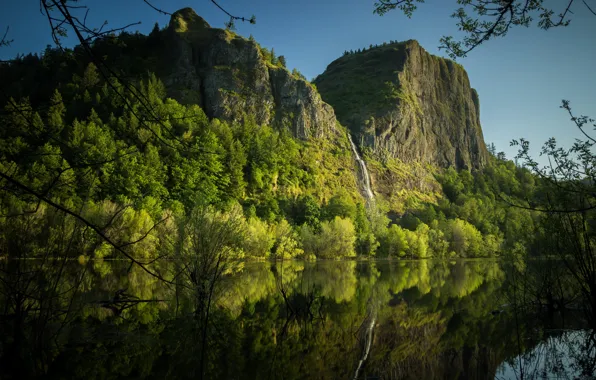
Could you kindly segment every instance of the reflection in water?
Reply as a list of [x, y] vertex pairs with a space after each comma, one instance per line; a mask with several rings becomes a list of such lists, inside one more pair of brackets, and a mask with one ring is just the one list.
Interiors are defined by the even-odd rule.
[[374, 329], [377, 319], [377, 312], [376, 307], [373, 307], [369, 315], [365, 324], [367, 326], [364, 335], [364, 348], [363, 352], [362, 357], [358, 363], [354, 377], [354, 379], [358, 379], [360, 371], [362, 368], [368, 357], [372, 343], [373, 337], [373, 333]]
[[521, 378], [530, 379], [544, 378], [549, 376], [570, 379], [593, 378], [595, 374], [596, 342], [591, 334], [581, 331], [556, 331], [530, 350], [511, 359], [501, 364], [497, 372], [496, 378], [501, 379]]
[[[489, 260], [452, 261], [304, 262], [293, 261], [281, 262], [244, 263], [223, 278], [213, 296], [214, 305], [207, 326], [196, 314], [192, 289], [183, 284], [162, 282], [141, 269], [124, 262], [92, 261], [82, 264], [74, 261], [52, 262], [2, 262], [0, 350], [1, 378], [22, 378], [46, 376], [61, 378], [107, 378], [112, 377], [237, 379], [438, 378], [490, 379], [495, 378], [526, 378], [546, 374], [588, 375], [594, 367], [594, 337], [580, 329], [582, 324], [569, 325], [571, 316], [566, 316], [566, 326], [576, 330], [550, 330], [557, 319], [541, 320], [542, 314], [516, 306], [508, 296], [511, 286], [498, 262]], [[174, 273], [174, 262], [154, 263], [159, 273]], [[199, 366], [198, 357], [205, 358], [205, 363]]]

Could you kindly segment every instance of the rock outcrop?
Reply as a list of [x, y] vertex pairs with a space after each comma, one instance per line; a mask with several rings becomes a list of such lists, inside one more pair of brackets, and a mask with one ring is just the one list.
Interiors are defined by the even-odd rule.
[[212, 28], [190, 8], [185, 8], [174, 13], [167, 29], [164, 33], [167, 51], [162, 77], [170, 95], [183, 103], [192, 103], [199, 104], [209, 117], [230, 120], [240, 120], [248, 116], [253, 117], [258, 124], [271, 124], [287, 128], [298, 138], [320, 137], [331, 132], [336, 132], [336, 120], [332, 107], [322, 101], [320, 96], [311, 84], [293, 75], [285, 68], [267, 61], [263, 54], [262, 50], [256, 42], [237, 35], [227, 30]]
[[444, 167], [455, 167], [459, 169], [470, 169], [482, 167], [488, 162], [488, 153], [484, 142], [479, 119], [479, 100], [477, 92], [471, 88], [467, 74], [458, 63], [428, 54], [415, 40], [401, 43], [393, 43], [346, 55], [329, 64], [325, 72], [316, 79], [315, 83], [323, 99], [333, 106], [339, 121], [350, 129], [362, 146], [371, 148], [377, 156], [389, 155], [405, 162], [422, 162]]

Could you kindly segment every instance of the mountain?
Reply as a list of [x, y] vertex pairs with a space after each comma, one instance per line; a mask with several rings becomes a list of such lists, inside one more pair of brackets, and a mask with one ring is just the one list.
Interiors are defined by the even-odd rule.
[[[219, 141], [231, 139], [241, 140], [243, 154], [249, 157], [243, 169], [247, 189], [238, 189], [242, 201], [261, 202], [260, 198], [283, 198], [311, 195], [319, 202], [326, 202], [340, 189], [359, 200], [355, 162], [345, 128], [338, 124], [332, 107], [323, 101], [313, 85], [296, 71], [290, 73], [270, 51], [250, 38], [244, 38], [231, 31], [212, 27], [191, 8], [184, 8], [173, 13], [166, 29], [155, 28], [148, 36], [137, 33], [125, 33], [96, 40], [91, 47], [94, 57], [100, 57], [101, 64], [92, 60], [80, 45], [63, 52], [49, 47], [41, 56], [31, 54], [20, 58], [11, 64], [0, 64], [0, 86], [15, 99], [25, 99], [35, 109], [47, 109], [55, 91], [59, 92], [67, 106], [64, 124], [87, 119], [93, 110], [107, 123], [112, 113], [117, 117], [134, 112], [133, 118], [146, 113], [154, 120], [154, 112], [170, 99], [184, 106], [188, 112], [198, 106], [210, 121], [220, 120], [230, 132], [218, 137]], [[259, 152], [249, 148], [245, 130], [262, 126], [272, 130], [275, 135], [284, 134], [282, 147], [271, 142], [259, 146]], [[186, 131], [173, 120], [150, 127], [148, 132], [157, 138], [151, 143], [159, 147], [165, 146], [162, 135], [179, 139]], [[285, 154], [283, 160], [294, 166], [284, 173], [272, 162], [264, 162]], [[145, 91], [148, 81], [156, 88], [151, 91]], [[202, 121], [188, 119], [189, 124], [201, 125]], [[295, 152], [296, 156], [282, 152], [287, 148]], [[152, 72], [159, 83], [147, 78]], [[148, 125], [142, 124], [137, 129], [147, 129]], [[151, 100], [153, 92], [160, 100]], [[133, 142], [145, 149], [145, 143]], [[251, 154], [260, 162], [251, 162]], [[229, 153], [229, 147], [223, 147], [223, 152]], [[215, 135], [223, 133], [216, 127]], [[165, 91], [161, 94], [161, 82]]]
[[199, 104], [209, 117], [230, 120], [240, 120], [247, 115], [252, 115], [258, 124], [276, 125], [289, 128], [294, 136], [303, 139], [310, 137], [321, 137], [325, 134], [336, 132], [336, 119], [332, 108], [323, 101], [315, 89], [307, 81], [292, 74], [278, 63], [252, 39], [246, 39], [227, 30], [212, 28], [190, 8], [184, 8], [174, 13], [164, 36], [167, 41], [168, 51], [163, 56], [171, 60], [164, 76], [164, 81], [171, 95], [182, 102]]
[[377, 157], [391, 156], [407, 163], [414, 162], [426, 163], [444, 168], [453, 167], [460, 169], [476, 169], [486, 166], [489, 156], [483, 137], [479, 119], [479, 98], [477, 93], [470, 85], [466, 71], [458, 63], [429, 54], [414, 40], [386, 44], [354, 53], [348, 53], [332, 62], [314, 82], [324, 100], [332, 105], [340, 122], [348, 127], [363, 146], [371, 149]]
[[[311, 85], [297, 70], [289, 71], [282, 60], [250, 38], [211, 26], [188, 7], [175, 12], [166, 28], [155, 27], [149, 35], [125, 32], [98, 38], [90, 44], [69, 49], [47, 48], [41, 55], [31, 54], [0, 64], [0, 126], [0, 174], [8, 182], [0, 193], [0, 214], [32, 217], [41, 196], [58, 210], [71, 210], [99, 226], [112, 226], [109, 235], [125, 246], [149, 232], [153, 239], [129, 246], [127, 255], [146, 258], [170, 247], [173, 226], [209, 227], [198, 218], [206, 211], [212, 220], [224, 223], [236, 217], [241, 228], [235, 254], [256, 258], [297, 256], [330, 258], [369, 255], [396, 257], [471, 257], [496, 255], [502, 243], [512, 247], [520, 240], [526, 241], [532, 221], [528, 211], [499, 211], [495, 191], [523, 199], [535, 189], [533, 177], [508, 161], [488, 158], [478, 118], [478, 99], [461, 65], [427, 54], [416, 42], [392, 43], [339, 58]], [[90, 257], [118, 257], [99, 237], [72, 251]], [[18, 231], [20, 225], [0, 217], [0, 228], [8, 242], [15, 236], [33, 236], [45, 247], [44, 233]], [[44, 223], [54, 225], [53, 214], [48, 213]], [[172, 223], [160, 224], [171, 216]]]

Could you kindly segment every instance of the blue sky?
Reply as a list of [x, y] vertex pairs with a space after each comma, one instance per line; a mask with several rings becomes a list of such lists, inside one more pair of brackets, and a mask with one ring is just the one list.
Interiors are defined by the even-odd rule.
[[[536, 28], [519, 28], [511, 31], [507, 37], [490, 41], [459, 61], [468, 72], [472, 86], [479, 91], [481, 106], [481, 120], [486, 143], [493, 142], [511, 158], [516, 150], [508, 146], [512, 138], [526, 137], [532, 141], [535, 151], [548, 137], [555, 137], [568, 146], [579, 134], [563, 110], [559, 108], [561, 99], [570, 99], [577, 113], [596, 116], [596, 16], [589, 14], [581, 2], [576, 2], [570, 27], [543, 31]], [[273, 47], [278, 55], [284, 55], [290, 68], [296, 67], [309, 79], [323, 72], [327, 65], [342, 54], [344, 50], [356, 49], [390, 40], [416, 39], [429, 53], [445, 56], [444, 52], [438, 50], [439, 40], [442, 35], [458, 35], [455, 20], [449, 17], [456, 6], [456, 0], [429, 0], [420, 6], [411, 20], [396, 10], [382, 17], [372, 13], [374, 0], [354, 0], [256, 1], [221, 0], [220, 4], [232, 13], [243, 16], [256, 15], [256, 25], [237, 23], [237, 33], [246, 36], [253, 35], [264, 47]], [[41, 52], [51, 42], [47, 20], [39, 13], [39, 1], [4, 1], [0, 15], [0, 31], [10, 26], [9, 37], [14, 40], [12, 46], [0, 48], [0, 59], [10, 59], [18, 53]], [[81, 4], [89, 5], [89, 24], [98, 26], [107, 19], [111, 28], [139, 21], [143, 24], [132, 28], [148, 34], [156, 21], [163, 27], [170, 18], [152, 10], [140, 0], [81, 0]], [[152, 4], [171, 12], [183, 7], [190, 6], [214, 27], [222, 27], [228, 18], [208, 0], [154, 0]], [[596, 0], [586, 0], [591, 4], [596, 8]]]

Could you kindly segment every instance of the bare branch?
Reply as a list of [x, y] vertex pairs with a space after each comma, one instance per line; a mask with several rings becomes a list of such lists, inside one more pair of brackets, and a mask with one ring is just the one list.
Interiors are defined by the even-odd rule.
[[147, 0], [143, 0], [147, 5], [159, 13], [165, 15], [172, 15], [172, 14], [161, 9], [156, 7]]
[[596, 11], [593, 10], [588, 4], [585, 0], [582, 0], [584, 4], [593, 15], [596, 16]]

